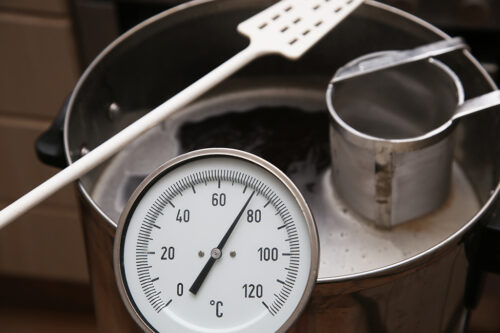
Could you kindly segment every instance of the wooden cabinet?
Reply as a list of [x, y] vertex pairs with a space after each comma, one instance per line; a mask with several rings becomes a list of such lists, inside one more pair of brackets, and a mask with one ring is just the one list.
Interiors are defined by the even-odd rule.
[[[59, 110], [65, 98], [72, 90], [81, 72], [77, 55], [77, 48], [69, 6], [66, 0], [0, 0], [0, 206], [5, 206], [58, 171], [39, 162], [34, 149], [34, 141], [50, 124]], [[74, 187], [68, 186], [0, 232], [0, 274], [24, 277], [60, 280], [80, 283], [88, 281], [83, 238]]]

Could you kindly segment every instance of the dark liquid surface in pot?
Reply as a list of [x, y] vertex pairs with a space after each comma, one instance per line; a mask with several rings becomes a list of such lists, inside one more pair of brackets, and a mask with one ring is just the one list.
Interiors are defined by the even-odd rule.
[[472, 188], [458, 165], [454, 164], [453, 170], [452, 193], [447, 203], [435, 213], [387, 231], [378, 229], [355, 213], [339, 199], [331, 183], [330, 164], [329, 140], [329, 122], [324, 103], [322, 91], [314, 92], [295, 89], [275, 89], [267, 92], [263, 90], [238, 92], [220, 97], [208, 98], [174, 115], [165, 122], [140, 138], [115, 157], [101, 176], [92, 196], [104, 211], [116, 221], [132, 192], [147, 175], [169, 159], [185, 152], [208, 147], [225, 147], [241, 149], [259, 155], [277, 166], [289, 176], [303, 194], [313, 213], [317, 224], [320, 238], [321, 257], [319, 278], [324, 279], [369, 271], [397, 263], [432, 247], [464, 225], [479, 207], [478, 203]]

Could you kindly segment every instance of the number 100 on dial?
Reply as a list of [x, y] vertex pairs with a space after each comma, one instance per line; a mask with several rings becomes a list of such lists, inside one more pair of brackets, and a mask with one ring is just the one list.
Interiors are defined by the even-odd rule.
[[283, 173], [269, 163], [251, 154], [231, 149], [204, 149], [180, 156], [168, 162], [153, 173], [140, 185], [130, 200], [121, 217], [115, 240], [115, 270], [120, 293], [131, 315], [144, 330], [154, 332], [284, 332], [296, 319], [306, 304], [316, 281], [318, 264], [318, 236], [311, 213], [299, 191]]

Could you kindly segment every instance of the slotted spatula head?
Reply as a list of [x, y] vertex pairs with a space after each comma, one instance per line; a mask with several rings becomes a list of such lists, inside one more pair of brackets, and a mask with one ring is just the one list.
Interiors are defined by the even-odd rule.
[[292, 60], [298, 59], [310, 48], [363, 2], [363, 0], [282, 0], [238, 25], [238, 31], [249, 38], [252, 46], [256, 47], [265, 53], [278, 53]]

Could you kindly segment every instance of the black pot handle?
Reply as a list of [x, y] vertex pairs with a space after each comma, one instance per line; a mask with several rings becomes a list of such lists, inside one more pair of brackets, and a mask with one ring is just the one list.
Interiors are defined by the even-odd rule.
[[476, 226], [469, 234], [465, 240], [465, 249], [469, 264], [464, 298], [465, 304], [468, 309], [473, 309], [478, 305], [482, 290], [482, 282], [484, 273], [493, 273], [500, 274], [500, 199], [493, 203]]
[[485, 216], [487, 222], [482, 231], [477, 251], [476, 260], [477, 264], [481, 270], [492, 273], [500, 274], [500, 201], [498, 198], [492, 206], [490, 210]]
[[64, 168], [68, 165], [65, 156], [64, 149], [63, 134], [64, 122], [68, 107], [69, 99], [68, 95], [59, 113], [49, 128], [38, 137], [35, 143], [35, 149], [39, 160], [45, 164], [59, 168]]

